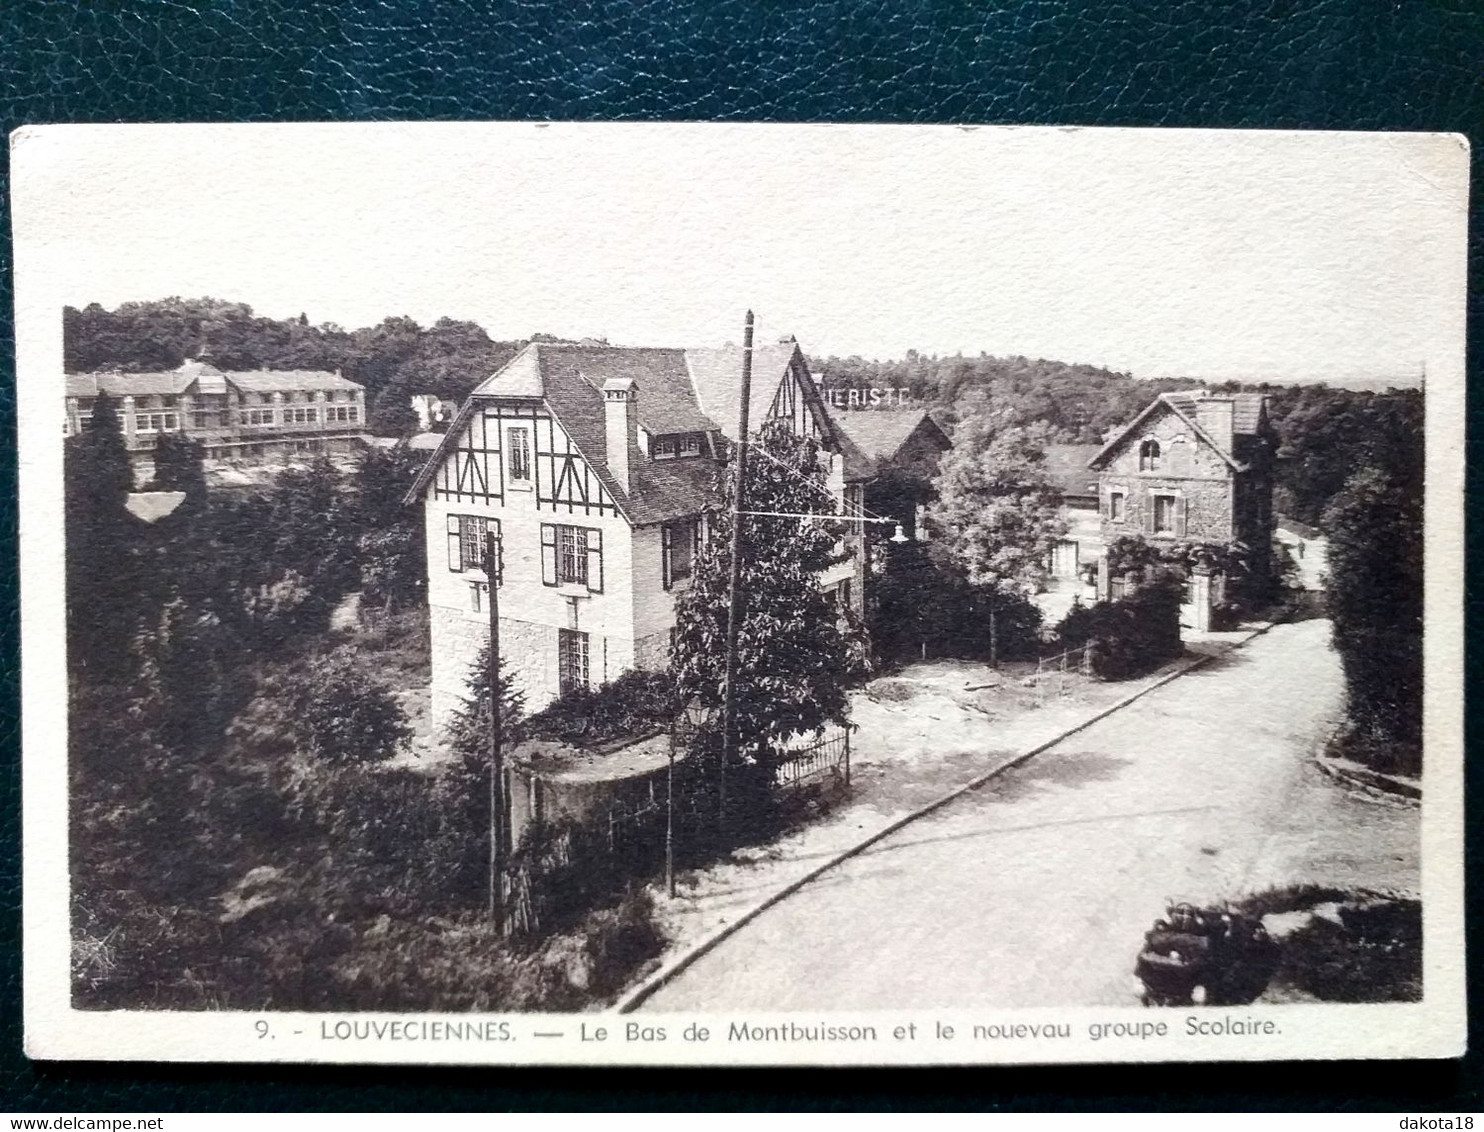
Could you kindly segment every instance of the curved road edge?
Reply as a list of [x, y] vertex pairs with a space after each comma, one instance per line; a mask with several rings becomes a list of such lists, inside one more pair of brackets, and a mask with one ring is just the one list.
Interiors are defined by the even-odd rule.
[[[769, 909], [803, 888], [821, 875], [910, 824], [930, 814], [1103, 719], [1118, 712], [1143, 697], [1215, 659], [1219, 654], [1204, 654], [1192, 658], [1165, 675], [1082, 720], [1052, 738], [1009, 757], [973, 779], [897, 819], [832, 856], [819, 865], [760, 900], [736, 918], [668, 962], [618, 998], [609, 1010], [621, 1014], [632, 1012], [711, 950]], [[1225, 651], [1241, 648], [1290, 617], [1292, 607], [1278, 611], [1273, 620], [1260, 625]]]

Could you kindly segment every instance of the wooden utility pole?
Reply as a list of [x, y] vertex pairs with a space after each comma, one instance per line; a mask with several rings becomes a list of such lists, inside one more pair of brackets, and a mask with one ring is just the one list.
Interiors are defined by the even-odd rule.
[[719, 797], [718, 825], [720, 830], [725, 830], [727, 797], [726, 777], [735, 745], [735, 692], [737, 661], [737, 641], [741, 612], [741, 569], [744, 550], [743, 527], [744, 493], [748, 457], [750, 404], [754, 326], [754, 313], [748, 309], [745, 320], [741, 381], [741, 398], [738, 429], [738, 441], [732, 507], [732, 532], [723, 696], [723, 728], [718, 791]]
[[499, 561], [497, 540], [492, 532], [486, 530], [484, 541], [484, 563], [488, 586], [489, 638], [487, 679], [491, 699], [488, 742], [489, 754], [489, 858], [488, 913], [498, 933], [503, 935], [505, 930], [505, 907], [503, 878], [505, 861], [506, 813], [501, 710], [498, 592]]

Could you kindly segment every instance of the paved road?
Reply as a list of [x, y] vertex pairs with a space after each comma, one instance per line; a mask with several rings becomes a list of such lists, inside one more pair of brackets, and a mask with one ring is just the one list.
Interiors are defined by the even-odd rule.
[[1141, 936], [1169, 898], [1202, 900], [1232, 896], [1294, 878], [1283, 874], [1300, 853], [1272, 851], [1293, 838], [1292, 805], [1309, 805], [1317, 772], [1306, 760], [1340, 706], [1341, 680], [1325, 620], [1281, 625], [1202, 670], [1180, 678], [827, 873], [720, 944], [643, 1005], [645, 1010], [777, 1010], [1086, 1005], [1131, 1005], [1136, 1001], [1130, 971]]

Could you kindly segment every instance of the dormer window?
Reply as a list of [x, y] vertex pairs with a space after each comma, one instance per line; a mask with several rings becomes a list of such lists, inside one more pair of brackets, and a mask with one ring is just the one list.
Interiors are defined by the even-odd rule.
[[1139, 451], [1139, 471], [1156, 471], [1160, 469], [1161, 463], [1161, 448], [1158, 440], [1148, 439], [1141, 443]]
[[652, 455], [655, 460], [663, 460], [699, 456], [702, 451], [702, 438], [700, 434], [689, 433], [655, 437], [652, 448]]

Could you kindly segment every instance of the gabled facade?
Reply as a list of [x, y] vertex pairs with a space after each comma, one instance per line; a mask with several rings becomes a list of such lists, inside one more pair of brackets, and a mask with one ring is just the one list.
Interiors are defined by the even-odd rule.
[[876, 480], [866, 494], [870, 511], [895, 519], [907, 538], [926, 539], [925, 508], [942, 459], [952, 446], [951, 438], [926, 410], [863, 410], [839, 412], [836, 419], [842, 430], [871, 462]]
[[872, 410], [839, 413], [836, 419], [839, 425], [863, 453], [873, 461], [876, 472], [892, 469], [905, 471], [929, 480], [935, 475], [942, 457], [952, 446], [951, 439], [926, 410]]
[[[444, 728], [467, 694], [466, 678], [488, 636], [489, 577], [482, 548], [486, 531], [496, 536], [500, 553], [494, 572], [498, 593], [502, 658], [529, 711], [538, 709], [570, 687], [600, 685], [633, 668], [662, 669], [668, 662], [676, 594], [689, 584], [695, 554], [704, 534], [722, 444], [737, 437], [742, 350], [686, 350], [533, 343], [477, 388], [459, 411], [407, 498], [424, 504], [428, 553], [433, 726]], [[830, 420], [793, 340], [754, 349], [750, 426], [781, 419], [798, 435], [816, 438], [829, 462], [828, 490], [842, 510], [857, 512], [870, 465]], [[863, 557], [859, 548], [820, 580], [843, 603], [862, 609]]]
[[[1088, 463], [1097, 476], [1103, 542], [1134, 534], [1160, 546], [1213, 544], [1241, 551], [1253, 581], [1263, 579], [1269, 570], [1275, 438], [1267, 417], [1265, 396], [1250, 393], [1224, 394], [1199, 391], [1161, 394]], [[1211, 607], [1227, 599], [1228, 578], [1196, 569], [1188, 582], [1185, 620], [1196, 629], [1209, 629]], [[1099, 576], [1099, 597], [1120, 597], [1124, 580], [1110, 576], [1105, 557]]]

